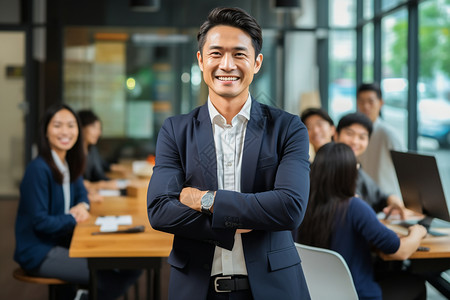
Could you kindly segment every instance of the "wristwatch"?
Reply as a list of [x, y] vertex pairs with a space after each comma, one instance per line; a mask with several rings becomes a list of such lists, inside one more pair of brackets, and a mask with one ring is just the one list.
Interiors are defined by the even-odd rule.
[[201, 211], [206, 214], [209, 215], [211, 215], [212, 214], [210, 210], [213, 205], [214, 201], [214, 191], [207, 191], [207, 193], [202, 196], [201, 201]]

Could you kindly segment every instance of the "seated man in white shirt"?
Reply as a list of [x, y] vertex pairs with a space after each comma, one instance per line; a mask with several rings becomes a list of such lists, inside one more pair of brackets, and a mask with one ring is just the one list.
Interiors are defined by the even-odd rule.
[[[364, 114], [358, 113], [351, 113], [342, 117], [338, 124], [334, 138], [335, 142], [346, 144], [351, 147], [354, 152], [356, 157], [360, 156], [367, 148], [372, 131], [372, 122]], [[392, 209], [394, 209], [400, 213], [404, 219], [405, 208], [403, 202], [398, 196], [384, 192], [363, 169], [360, 164], [358, 171], [359, 171], [356, 190], [359, 197], [369, 203], [376, 212], [384, 211], [386, 214], [390, 214]]]

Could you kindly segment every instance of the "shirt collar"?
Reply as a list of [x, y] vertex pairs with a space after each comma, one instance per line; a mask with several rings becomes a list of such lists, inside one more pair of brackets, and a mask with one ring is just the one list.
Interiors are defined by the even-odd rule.
[[[217, 110], [212, 103], [208, 95], [208, 102], [207, 100], [209, 114], [211, 121], [212, 124], [217, 123], [218, 120], [222, 120], [219, 122], [226, 125], [226, 121], [225, 119]], [[237, 116], [241, 116], [247, 120], [247, 121], [250, 120], [251, 102], [251, 97], [250, 92], [244, 105], [240, 111], [233, 119], [237, 117]]]
[[54, 150], [51, 150], [52, 156], [55, 163], [60, 172], [64, 174], [64, 173], [68, 171], [68, 166], [66, 161], [62, 162], [60, 158]]

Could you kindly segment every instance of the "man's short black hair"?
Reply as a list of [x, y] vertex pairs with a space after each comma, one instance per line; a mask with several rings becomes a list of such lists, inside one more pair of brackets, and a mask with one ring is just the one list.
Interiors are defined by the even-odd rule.
[[370, 138], [373, 128], [372, 121], [365, 115], [361, 113], [357, 112], [355, 113], [351, 113], [346, 115], [341, 118], [336, 129], [337, 133], [340, 134], [341, 130], [345, 128], [349, 127], [354, 124], [358, 124], [362, 126], [367, 129]]
[[235, 27], [240, 29], [247, 33], [251, 37], [253, 46], [255, 51], [255, 59], [261, 51], [263, 41], [261, 28], [255, 19], [245, 11], [239, 8], [233, 8], [219, 7], [212, 10], [209, 14], [206, 21], [201, 26], [197, 35], [198, 45], [200, 53], [201, 54], [206, 40], [206, 36], [209, 30], [215, 26], [224, 25]]
[[334, 126], [334, 122], [333, 121], [326, 111], [320, 108], [309, 108], [302, 112], [301, 116], [300, 116], [303, 123], [305, 123], [308, 118], [312, 116], [316, 115], [320, 117], [324, 120], [328, 122], [331, 126]]
[[382, 98], [382, 92], [380, 87], [378, 83], [374, 82], [372, 83], [362, 83], [359, 87], [357, 91], [357, 98], [361, 92], [370, 91], [372, 91], [376, 93], [378, 99], [381, 100]]

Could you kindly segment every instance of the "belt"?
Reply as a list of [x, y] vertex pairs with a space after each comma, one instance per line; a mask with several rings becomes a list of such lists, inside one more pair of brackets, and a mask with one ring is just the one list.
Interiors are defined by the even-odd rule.
[[224, 292], [230, 292], [244, 290], [248, 290], [250, 287], [248, 279], [248, 277], [243, 275], [238, 275], [228, 276], [216, 275], [218, 276], [213, 276], [211, 282], [213, 286], [215, 291], [219, 293]]

